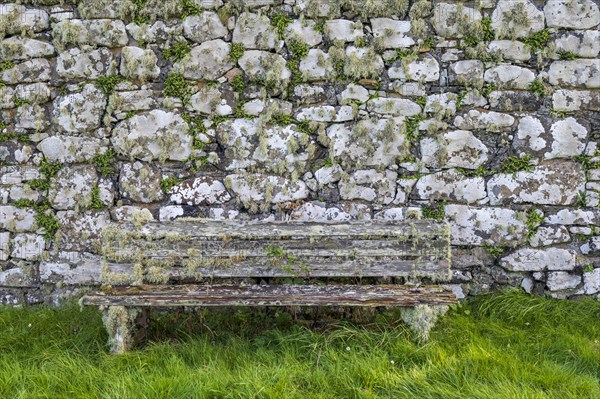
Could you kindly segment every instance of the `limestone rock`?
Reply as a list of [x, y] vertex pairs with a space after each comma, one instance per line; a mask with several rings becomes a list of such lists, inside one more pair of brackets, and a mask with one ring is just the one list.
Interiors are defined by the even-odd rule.
[[517, 38], [528, 37], [531, 33], [538, 32], [544, 29], [544, 14], [533, 3], [528, 0], [499, 0], [492, 15], [492, 27], [500, 37], [508, 37]]
[[401, 116], [413, 116], [421, 113], [422, 109], [418, 104], [410, 100], [401, 98], [375, 98], [367, 102], [367, 107], [368, 111], [382, 115]]
[[287, 67], [285, 59], [280, 55], [264, 51], [254, 50], [244, 51], [244, 55], [239, 59], [238, 63], [247, 76], [252, 80], [261, 79], [265, 81], [265, 84], [280, 85], [289, 79], [291, 75], [291, 73]]
[[79, 212], [70, 210], [56, 212], [56, 216], [61, 226], [61, 230], [60, 249], [67, 251], [89, 252], [93, 252], [97, 251], [97, 240], [103, 228], [110, 223], [110, 216], [108, 211], [87, 211]]
[[333, 66], [330, 61], [328, 54], [319, 49], [311, 49], [306, 57], [301, 60], [299, 67], [299, 69], [303, 77], [307, 81], [314, 81], [325, 80], [331, 76], [334, 72]]
[[553, 109], [560, 111], [576, 111], [581, 110], [600, 111], [600, 91], [572, 90], [556, 90], [553, 94], [552, 101], [553, 99]]
[[531, 57], [531, 52], [529, 47], [522, 42], [518, 41], [510, 40], [494, 40], [489, 43], [488, 47], [488, 51], [494, 53], [500, 53], [503, 59], [507, 60], [522, 61], [528, 61]]
[[49, 81], [51, 78], [52, 69], [48, 60], [41, 58], [26, 61], [18, 64], [13, 67], [2, 72], [0, 72], [0, 80], [4, 81], [7, 84], [12, 84], [36, 82]]
[[162, 176], [158, 168], [153, 165], [145, 164], [136, 160], [136, 162], [123, 164], [119, 179], [119, 184], [121, 193], [124, 197], [136, 202], [147, 203], [157, 202], [163, 199], [163, 193], [160, 187]]
[[110, 74], [110, 68], [114, 58], [112, 52], [105, 48], [94, 49], [88, 46], [83, 46], [80, 48], [75, 47], [67, 51], [60, 53], [57, 62], [56, 70], [58, 75], [65, 78], [76, 79], [95, 79]]
[[32, 231], [36, 227], [35, 218], [36, 213], [31, 209], [23, 209], [10, 205], [0, 205], [0, 229], [12, 232], [25, 232]]
[[322, 106], [306, 107], [299, 110], [295, 117], [299, 121], [330, 122], [346, 122], [354, 119], [354, 112], [352, 107], [350, 106], [333, 107], [333, 106], [324, 105]]
[[383, 172], [379, 172], [374, 169], [367, 169], [365, 170], [359, 170], [350, 175], [343, 176], [339, 183], [340, 195], [342, 199], [351, 200], [364, 200], [369, 202], [373, 202], [386, 205], [390, 203], [394, 200], [396, 193], [396, 185], [397, 173], [389, 170]]
[[552, 291], [556, 291], [577, 288], [581, 282], [581, 276], [573, 274], [566, 272], [559, 271], [557, 272], [552, 272], [548, 273], [547, 282], [547, 287]]
[[493, 207], [479, 208], [456, 204], [449, 204], [445, 206], [446, 220], [450, 223], [452, 245], [502, 245], [515, 246], [522, 242], [527, 233], [527, 228], [522, 217], [516, 211], [505, 208], [491, 208]]
[[500, 266], [511, 271], [543, 271], [547, 270], [554, 271], [559, 270], [568, 271], [573, 270], [576, 266], [576, 254], [573, 250], [551, 247], [544, 249], [540, 249], [522, 248], [501, 259]]
[[309, 191], [304, 182], [300, 181], [293, 181], [277, 176], [257, 174], [232, 174], [225, 177], [225, 184], [234, 194], [246, 207], [251, 207], [251, 203], [262, 203], [273, 204], [285, 202], [301, 200], [308, 197]]
[[488, 182], [487, 186], [491, 205], [496, 205], [514, 203], [529, 203], [549, 205], [570, 205], [576, 203], [578, 193], [584, 189], [584, 180], [583, 171], [579, 163], [566, 161], [548, 163], [537, 166], [532, 172], [522, 171], [512, 174], [499, 174], [492, 177]]
[[11, 253], [11, 257], [14, 258], [32, 261], [39, 260], [42, 258], [45, 247], [45, 240], [43, 236], [34, 234], [16, 234], [12, 241], [13, 248]]
[[185, 18], [183, 22], [183, 28], [185, 37], [193, 41], [200, 43], [211, 40], [225, 37], [229, 31], [227, 29], [223, 24], [215, 12], [205, 11], [200, 16], [192, 15]]
[[450, 75], [449, 77], [451, 82], [455, 82], [461, 85], [468, 86], [479, 87], [483, 86], [484, 66], [480, 60], [463, 60], [451, 64], [449, 69]]
[[349, 221], [353, 219], [352, 215], [338, 208], [334, 207], [329, 208], [316, 203], [312, 203], [308, 202], [293, 211], [290, 217], [292, 220], [299, 221], [313, 221], [317, 222], [332, 221]]
[[126, 46], [128, 42], [128, 38], [124, 22], [119, 20], [103, 19], [91, 20], [67, 19], [54, 24], [52, 34], [57, 46], [80, 45], [90, 44], [109, 47], [113, 48]]
[[56, 177], [52, 179], [48, 193], [48, 197], [53, 208], [62, 210], [78, 208], [84, 208], [90, 205], [92, 189], [97, 184], [97, 175], [94, 166], [88, 165], [77, 165], [61, 168]]
[[43, 153], [46, 160], [53, 163], [57, 162], [62, 164], [67, 163], [81, 163], [90, 161], [98, 154], [103, 146], [103, 142], [99, 139], [89, 137], [59, 136], [51, 136], [41, 141], [37, 147]]
[[573, 157], [583, 154], [587, 140], [587, 130], [585, 127], [578, 123], [576, 119], [570, 117], [563, 120], [558, 121], [553, 124], [550, 129], [550, 133], [552, 137], [552, 144], [551, 151], [548, 152], [543, 156], [547, 159], [558, 158], [566, 158]]
[[371, 21], [371, 25], [373, 32], [374, 39], [381, 42], [380, 48], [389, 48], [393, 49], [398, 48], [404, 48], [409, 47], [415, 44], [415, 40], [408, 35], [411, 29], [411, 21], [400, 21], [388, 18], [373, 18]]
[[137, 47], [126, 46], [122, 50], [120, 69], [120, 73], [128, 79], [137, 80], [144, 82], [156, 79], [160, 73], [160, 69], [157, 65], [158, 59], [155, 53], [150, 49], [144, 49]]
[[340, 40], [340, 41], [353, 42], [358, 38], [364, 36], [363, 29], [363, 25], [359, 22], [354, 22], [349, 20], [339, 19], [335, 19], [333, 20], [327, 20], [325, 23], [325, 31], [327, 36], [331, 41]]
[[593, 59], [581, 59], [573, 61], [556, 61], [551, 64], [549, 71], [549, 83], [553, 85], [558, 85], [564, 87], [587, 88], [600, 88], [600, 61]]
[[435, 3], [434, 8], [433, 19], [432, 23], [435, 30], [440, 36], [451, 38], [459, 38], [468, 34], [472, 26], [482, 20], [481, 12], [473, 8], [461, 6], [457, 4], [441, 3]]
[[190, 53], [174, 65], [174, 69], [182, 73], [185, 78], [195, 80], [216, 80], [233, 67], [233, 63], [229, 57], [231, 45], [220, 39], [216, 39], [202, 43], [198, 46], [193, 47]]
[[455, 201], [469, 203], [469, 204], [479, 202], [486, 198], [485, 185], [484, 179], [480, 177], [468, 178], [455, 170], [451, 169], [450, 170], [438, 172], [423, 176], [419, 179], [414, 189], [413, 193], [416, 199], [430, 200]]
[[61, 131], [75, 134], [99, 128], [106, 103], [106, 98], [104, 93], [91, 84], [87, 84], [83, 88], [81, 92], [66, 95], [61, 97], [57, 97], [54, 103], [54, 116], [53, 120], [56, 127]]
[[486, 70], [484, 76], [484, 80], [489, 83], [495, 84], [500, 89], [517, 89], [526, 90], [535, 78], [534, 72], [529, 69], [507, 64], [502, 64]]
[[41, 9], [33, 9], [17, 4], [12, 4], [0, 4], [0, 26], [2, 26], [2, 31], [0, 31], [0, 39], [5, 35], [18, 34], [22, 32], [40, 32], [47, 29], [49, 26], [49, 16], [47, 12]]
[[55, 52], [54, 47], [49, 43], [34, 39], [18, 37], [19, 36], [13, 36], [0, 41], [0, 59], [16, 61], [53, 56]]
[[559, 34], [554, 41], [557, 52], [563, 51], [564, 52], [569, 52], [580, 57], [593, 58], [598, 57], [600, 50], [600, 30], [585, 30], [583, 31], [564, 31]]
[[565, 226], [542, 226], [544, 227], [539, 227], [535, 234], [531, 237], [529, 242], [532, 247], [536, 247], [553, 245], [558, 244], [565, 243], [570, 241], [570, 236], [568, 230]]
[[597, 25], [600, 18], [600, 11], [598, 5], [592, 0], [548, 0], [544, 7], [544, 12], [548, 27], [580, 29], [589, 29]]
[[411, 62], [407, 63], [402, 60], [397, 61], [389, 68], [388, 73], [390, 79], [411, 80], [421, 82], [434, 82], [439, 80], [440, 72], [440, 68], [438, 62], [431, 56], [425, 56], [425, 57], [417, 59]]
[[318, 32], [316, 28], [317, 22], [313, 20], [295, 20], [286, 27], [284, 35], [285, 39], [288, 44], [295, 40], [300, 41], [311, 47], [319, 45], [323, 40], [322, 34]]
[[178, 114], [158, 110], [154, 110], [147, 113], [139, 114], [119, 123], [113, 130], [111, 141], [117, 153], [132, 159], [138, 159], [149, 162], [157, 159], [162, 162], [166, 160], [182, 161], [187, 160], [191, 153], [192, 137], [188, 134], [189, 128], [187, 124]]
[[252, 49], [267, 50], [278, 49], [281, 47], [276, 33], [271, 26], [271, 22], [267, 16], [247, 12], [243, 12], [238, 18], [233, 33], [232, 43], [242, 43], [246, 49]]
[[470, 110], [467, 114], [456, 116], [454, 121], [454, 125], [461, 129], [468, 130], [483, 130], [495, 132], [498, 132], [509, 129], [513, 125], [515, 121], [514, 117], [508, 114], [500, 113], [492, 111], [488, 112], [484, 112], [476, 110]]
[[353, 125], [332, 125], [327, 130], [327, 136], [329, 140], [330, 153], [346, 167], [353, 168], [390, 166], [406, 155], [405, 141], [405, 135], [402, 131], [402, 121], [397, 119], [362, 120]]
[[593, 271], [584, 273], [583, 277], [584, 283], [584, 290], [585, 294], [590, 295], [596, 294], [600, 292], [600, 268], [596, 268]]
[[345, 104], [355, 101], [360, 103], [364, 103], [368, 101], [369, 97], [369, 93], [367, 89], [362, 86], [352, 83], [350, 83], [340, 95], [339, 98], [340, 103]]
[[436, 139], [429, 137], [422, 139], [420, 144], [421, 148], [422, 160], [425, 165], [434, 169], [459, 167], [469, 169], [476, 169], [488, 160], [488, 150], [486, 146], [469, 131], [457, 130], [443, 134], [440, 138]]
[[203, 176], [194, 179], [185, 181], [174, 187], [170, 192], [170, 201], [176, 204], [199, 205], [204, 205], [221, 204], [229, 201], [231, 197], [222, 182], [209, 176]]

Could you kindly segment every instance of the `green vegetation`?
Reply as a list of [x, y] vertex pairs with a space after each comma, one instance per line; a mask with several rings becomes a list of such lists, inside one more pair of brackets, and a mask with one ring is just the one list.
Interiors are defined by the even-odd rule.
[[529, 172], [532, 171], [534, 165], [531, 162], [531, 157], [528, 153], [522, 157], [511, 156], [506, 159], [501, 163], [501, 167], [500, 171], [507, 174], [511, 173], [514, 174], [520, 171], [525, 171]]
[[162, 53], [163, 57], [166, 61], [171, 61], [176, 62], [180, 61], [187, 55], [192, 51], [192, 47], [187, 41], [182, 39], [173, 44], [171, 47], [164, 49]]
[[544, 29], [541, 31], [533, 33], [528, 37], [521, 40], [527, 45], [534, 51], [542, 50], [547, 44], [551, 36], [551, 35], [548, 29]]
[[487, 253], [488, 252], [494, 259], [496, 259], [502, 256], [504, 252], [505, 248], [503, 245], [498, 245], [494, 246], [486, 244], [482, 245]]
[[56, 176], [56, 175], [63, 165], [56, 163], [51, 163], [44, 159], [43, 159], [40, 165], [40, 171], [44, 178], [30, 180], [28, 183], [31, 188], [42, 191], [47, 191], [50, 186], [50, 179]]
[[103, 176], [107, 176], [115, 173], [116, 153], [111, 149], [109, 149], [104, 152], [96, 155], [92, 158], [92, 162], [96, 167], [97, 171]]
[[13, 100], [15, 108], [16, 107], [19, 107], [23, 105], [29, 105], [31, 104], [29, 100], [21, 98], [16, 98]]
[[589, 273], [592, 272], [595, 268], [594, 269], [594, 264], [591, 263], [587, 265], [583, 268], [583, 272], [585, 273]]
[[422, 46], [430, 49], [435, 49], [436, 45], [434, 37], [431, 37], [431, 36], [426, 39], [425, 39]]
[[118, 75], [111, 75], [109, 76], [105, 76], [99, 77], [95, 82], [95, 87], [102, 91], [107, 95], [111, 95], [117, 85], [123, 81], [122, 77]]
[[406, 138], [410, 141], [414, 141], [418, 139], [419, 126], [422, 121], [426, 119], [424, 115], [418, 114], [405, 118], [406, 134]]
[[150, 22], [150, 18], [143, 12], [145, 7], [148, 0], [133, 0], [134, 5], [135, 9], [133, 12], [134, 15], [133, 20], [135, 24], [140, 25], [145, 24]]
[[242, 57], [245, 51], [244, 45], [241, 43], [233, 43], [232, 42], [229, 56], [232, 61], [237, 64], [238, 60]]
[[3, 72], [14, 67], [15, 65], [13, 61], [0, 61], [0, 72]]
[[203, 150], [206, 144], [197, 136], [200, 134], [206, 133], [207, 129], [204, 123], [204, 118], [200, 116], [190, 116], [187, 112], [183, 112], [181, 115], [184, 120], [189, 126], [189, 132], [193, 139], [192, 148], [198, 150]]
[[284, 34], [287, 27], [294, 20], [284, 14], [277, 14], [271, 18], [271, 24], [274, 29], [278, 35], [280, 39], [284, 39]]
[[6, 132], [2, 132], [2, 130], [6, 128], [6, 126], [0, 123], [0, 142], [5, 142], [13, 140], [24, 142], [29, 142], [31, 141], [29, 135], [25, 133]]
[[445, 216], [445, 203], [441, 203], [432, 205], [424, 205], [421, 207], [422, 215], [424, 219], [443, 220]]
[[163, 95], [168, 96], [175, 97], [180, 99], [184, 105], [189, 103], [189, 100], [192, 94], [190, 86], [190, 82], [186, 80], [184, 76], [180, 73], [172, 72], [167, 77], [164, 82]]
[[486, 168], [485, 166], [481, 165], [479, 167], [473, 170], [469, 169], [461, 168], [459, 167], [455, 168], [458, 172], [467, 177], [482, 177], [490, 175], [494, 173], [494, 171]]
[[201, 15], [203, 11], [202, 7], [197, 6], [195, 1], [193, 0], [179, 0], [179, 5], [182, 9], [182, 17], [184, 20], [187, 16], [196, 15]]
[[485, 96], [483, 97], [488, 97], [490, 93], [497, 89], [495, 84], [489, 84], [485, 86], [480, 90], [481, 95]]
[[90, 208], [97, 210], [102, 209], [106, 206], [103, 202], [100, 197], [100, 191], [99, 187], [96, 185], [92, 188], [91, 195]]
[[577, 55], [569, 51], [559, 50], [558, 53], [560, 60], [573, 60], [577, 59]]
[[593, 156], [585, 155], [581, 155], [574, 158], [580, 162], [581, 162], [582, 166], [584, 170], [596, 169], [600, 168], [600, 162], [597, 157], [600, 157], [600, 155], [597, 150], [596, 152]]
[[246, 84], [242, 75], [237, 75], [232, 79], [231, 84], [232, 87], [235, 92], [241, 93], [245, 90], [246, 86]]
[[537, 232], [540, 225], [544, 222], [544, 217], [542, 213], [535, 208], [531, 208], [527, 213], [526, 225], [527, 229], [527, 240], [529, 241]]
[[484, 17], [481, 21], [482, 36], [483, 40], [488, 42], [494, 40], [496, 35], [492, 27], [492, 19], [489, 17]]
[[578, 208], [583, 208], [587, 207], [587, 193], [584, 191], [579, 191], [577, 195], [577, 199], [576, 206]]
[[19, 208], [32, 208], [36, 211], [35, 220], [38, 227], [44, 229], [44, 237], [47, 239], [52, 239], [60, 228], [60, 224], [53, 212], [49, 202], [46, 198], [43, 201], [39, 202], [27, 199], [20, 199], [13, 204]]
[[169, 176], [171, 177], [165, 178], [163, 179], [160, 184], [161, 188], [163, 192], [168, 193], [172, 188], [180, 183], [181, 183], [181, 179], [178, 178], [174, 176]]
[[[296, 398], [493, 399], [520, 398], [558, 399], [591, 399], [600, 396], [600, 302], [591, 300], [564, 301], [534, 297], [512, 291], [507, 293], [478, 297], [456, 307], [438, 322], [427, 345], [416, 345], [395, 311], [380, 312], [363, 323], [331, 317], [321, 309], [314, 309], [314, 328], [302, 327], [289, 312], [278, 309], [236, 309], [198, 310], [194, 313], [182, 312], [176, 317], [155, 314], [149, 330], [152, 344], [122, 356], [109, 355], [104, 346], [106, 338], [97, 308], [85, 308], [82, 313], [75, 305], [59, 308], [0, 308], [0, 398], [186, 398]], [[355, 310], [353, 314], [358, 318], [365, 311]]]
[[542, 80], [538, 78], [536, 78], [530, 84], [529, 83], [528, 90], [536, 95], [536, 96], [541, 97], [546, 93], [546, 89], [544, 84]]

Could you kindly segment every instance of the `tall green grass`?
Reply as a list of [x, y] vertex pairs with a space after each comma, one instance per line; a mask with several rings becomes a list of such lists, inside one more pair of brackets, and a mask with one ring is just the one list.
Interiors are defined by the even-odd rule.
[[104, 346], [106, 339], [98, 310], [91, 308], [81, 311], [74, 305], [62, 308], [0, 308], [0, 398], [103, 398], [107, 399], [224, 398], [458, 398], [517, 398], [600, 399], [600, 301], [557, 301], [510, 292], [476, 298], [452, 311], [438, 323], [427, 345], [417, 345], [393, 312], [379, 313], [369, 324], [327, 319], [320, 326], [308, 328], [281, 310], [231, 310], [162, 316], [157, 317], [151, 328], [152, 341], [142, 348], [122, 356], [109, 355]]

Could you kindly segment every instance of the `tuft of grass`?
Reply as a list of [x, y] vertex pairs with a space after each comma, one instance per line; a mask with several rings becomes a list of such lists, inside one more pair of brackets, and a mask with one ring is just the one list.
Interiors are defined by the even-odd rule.
[[242, 93], [245, 89], [246, 88], [246, 84], [242, 75], [237, 75], [232, 79], [231, 84], [232, 87], [234, 91], [238, 93]]
[[160, 186], [163, 191], [163, 192], [168, 193], [172, 188], [180, 183], [181, 183], [181, 179], [178, 178], [174, 176], [170, 176], [161, 180]]
[[541, 31], [533, 33], [528, 37], [523, 39], [522, 41], [531, 48], [533, 52], [543, 49], [547, 44], [551, 36], [550, 31], [546, 28]]
[[173, 72], [172, 71], [164, 81], [163, 95], [168, 96], [175, 97], [180, 99], [184, 105], [189, 103], [190, 98], [192, 93], [190, 88], [191, 84], [181, 73]]
[[541, 97], [545, 95], [546, 91], [545, 85], [544, 84], [542, 80], [538, 78], [536, 78], [529, 84], [528, 89], [528, 90], [536, 95], [536, 96]]
[[421, 122], [427, 118], [422, 114], [418, 114], [405, 118], [406, 133], [406, 137], [408, 141], [412, 142], [418, 139], [419, 133], [418, 135], [419, 127]]
[[517, 157], [513, 156], [509, 157], [502, 162], [500, 169], [502, 173], [509, 174], [514, 174], [520, 171], [524, 171], [531, 172], [534, 166], [531, 162], [531, 157], [528, 153], [522, 157]]
[[116, 155], [112, 149], [108, 149], [103, 153], [97, 154], [92, 158], [92, 162], [96, 167], [97, 171], [103, 176], [107, 176], [115, 173], [115, 169]]
[[116, 86], [124, 80], [121, 76], [117, 75], [112, 75], [108, 76], [104, 76], [100, 77], [95, 81], [95, 87], [102, 91], [107, 95], [111, 95], [114, 90]]
[[199, 7], [194, 0], [179, 0], [179, 6], [181, 7], [182, 11], [182, 19], [184, 19], [188, 16], [197, 15], [201, 15], [203, 11], [202, 7]]
[[241, 43], [233, 43], [232, 42], [229, 56], [232, 61], [237, 64], [238, 60], [242, 57], [245, 51], [245, 46]]
[[105, 206], [101, 199], [100, 198], [100, 191], [99, 187], [96, 185], [92, 188], [91, 195], [90, 208], [92, 209], [99, 210], [104, 208]]
[[559, 50], [558, 53], [559, 59], [562, 60], [573, 60], [577, 59], [577, 55], [569, 51], [561, 50]]
[[[0, 308], [0, 398], [252, 398], [356, 398], [495, 399], [518, 398], [567, 399], [598, 398], [600, 394], [600, 303], [592, 300], [564, 301], [528, 296], [515, 290], [504, 293], [475, 297], [458, 306], [438, 322], [427, 345], [416, 345], [395, 311], [381, 311], [361, 324], [319, 308], [310, 311], [313, 317], [301, 316], [312, 328], [302, 327], [293, 314], [282, 309], [205, 309], [171, 315], [154, 315], [148, 331], [152, 344], [121, 356], [108, 355], [104, 346], [106, 339], [99, 311], [87, 307], [81, 312], [75, 304], [59, 308]], [[357, 310], [352, 312], [356, 319], [361, 313]]]
[[12, 69], [15, 65], [13, 61], [0, 61], [0, 72], [3, 72], [9, 69]]
[[293, 23], [293, 19], [289, 17], [284, 14], [277, 14], [272, 17], [271, 21], [271, 25], [274, 29], [278, 35], [279, 38], [282, 39], [284, 38], [284, 34], [287, 27], [292, 21]]
[[527, 213], [526, 223], [527, 231], [527, 237], [528, 241], [538, 232], [539, 226], [543, 223], [544, 219], [543, 214], [534, 207], [530, 209]]
[[166, 61], [171, 61], [176, 62], [180, 61], [187, 55], [191, 52], [192, 46], [187, 41], [182, 39], [173, 44], [171, 47], [164, 49], [162, 53], [163, 57]]
[[422, 215], [424, 219], [443, 220], [445, 216], [445, 203], [442, 203], [430, 205], [425, 205], [421, 207]]
[[485, 251], [489, 254], [495, 259], [496, 259], [502, 256], [506, 248], [502, 245], [497, 245], [495, 246], [487, 244], [484, 244], [483, 247]]

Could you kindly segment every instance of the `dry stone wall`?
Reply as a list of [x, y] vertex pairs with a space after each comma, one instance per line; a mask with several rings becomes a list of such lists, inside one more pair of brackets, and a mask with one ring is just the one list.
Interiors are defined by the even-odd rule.
[[172, 220], [178, 218], [329, 220], [430, 218], [448, 220], [452, 235], [453, 284], [460, 296], [506, 286], [520, 286], [529, 292], [548, 292], [558, 297], [600, 294], [600, 150], [600, 14], [598, 0], [480, 0], [476, 1], [376, 0], [0, 0], [0, 296], [2, 303], [52, 302], [99, 282], [100, 264], [96, 241], [100, 229], [114, 221]]

